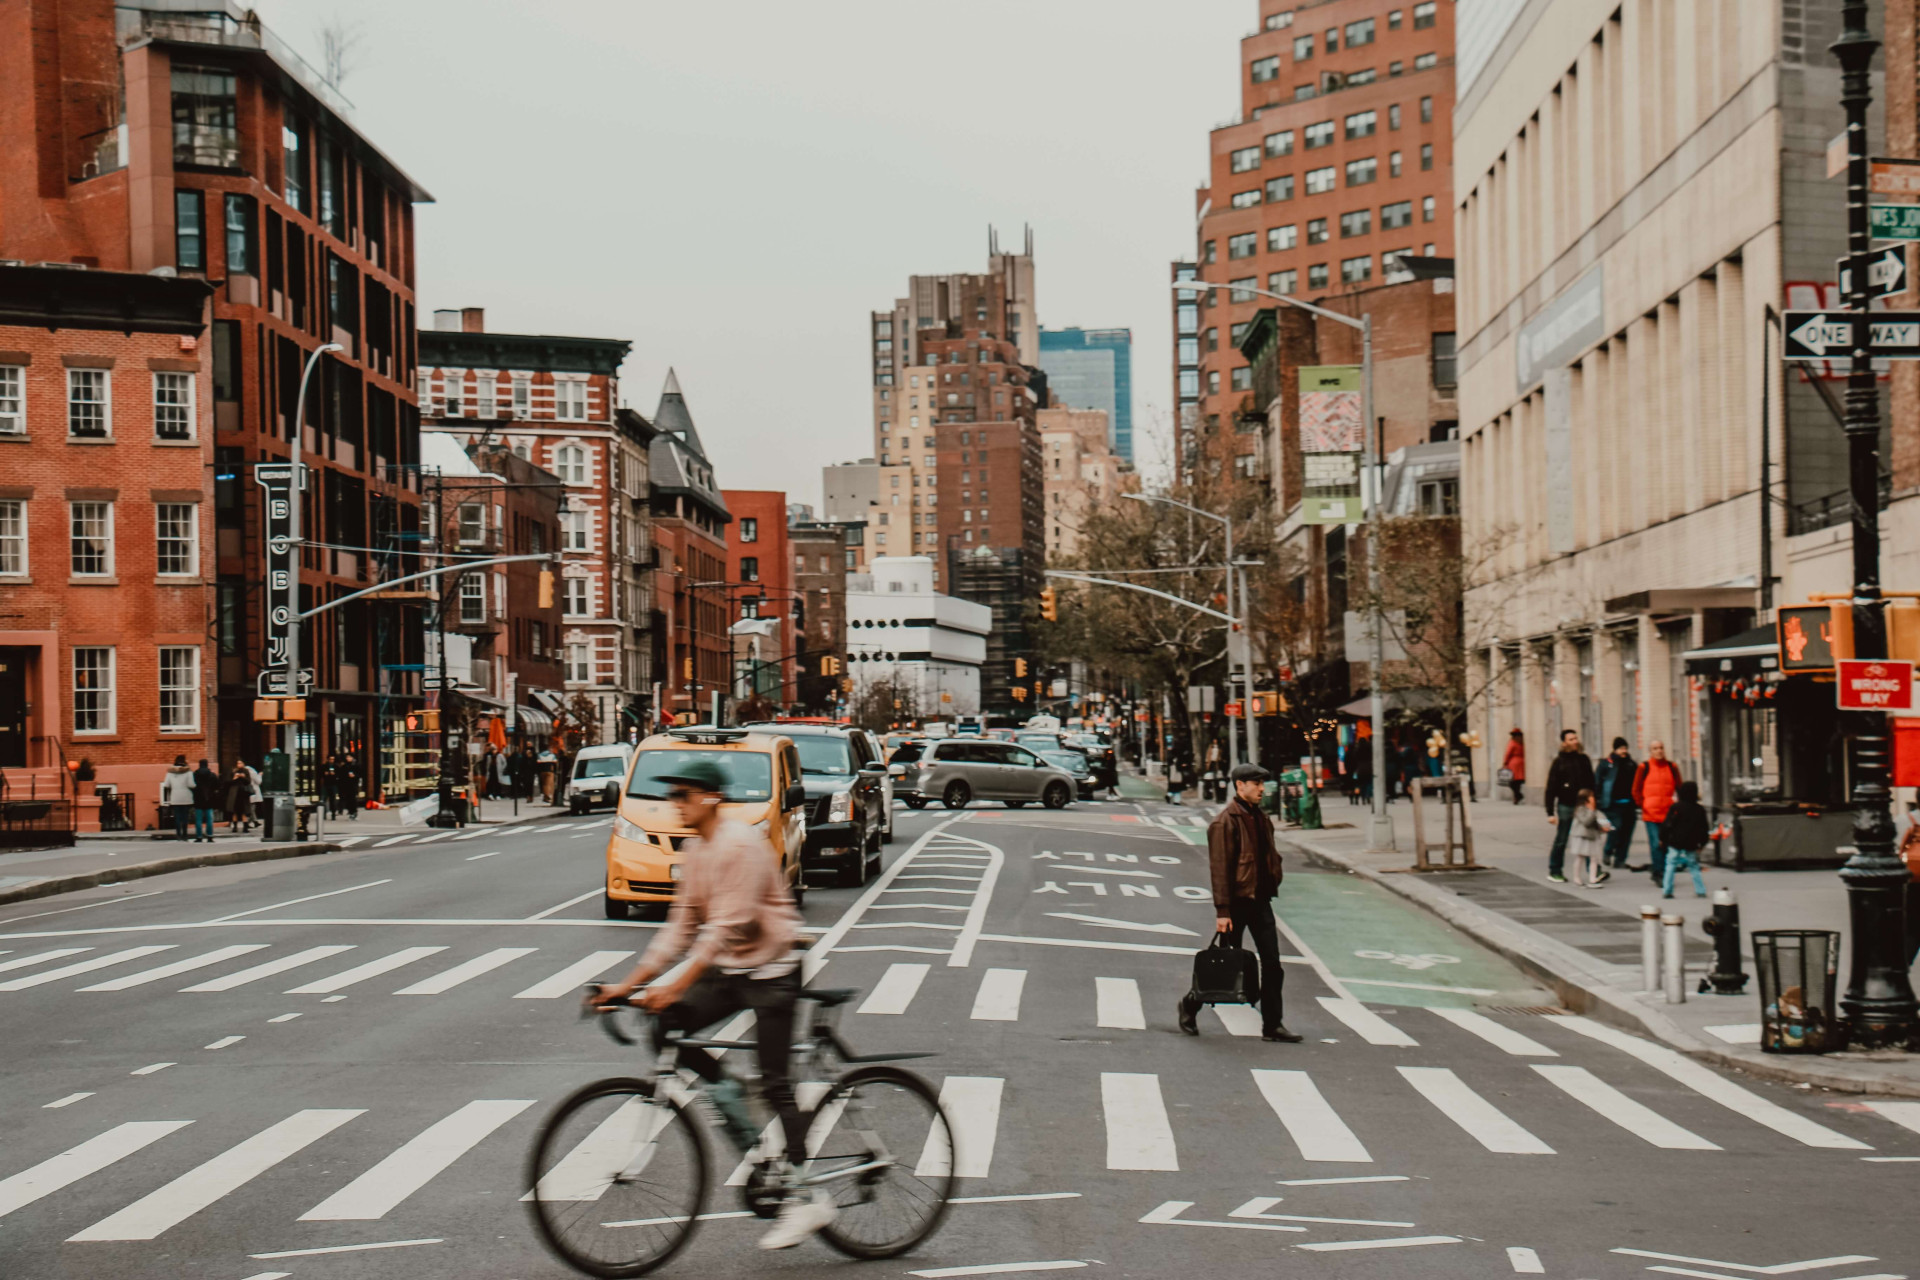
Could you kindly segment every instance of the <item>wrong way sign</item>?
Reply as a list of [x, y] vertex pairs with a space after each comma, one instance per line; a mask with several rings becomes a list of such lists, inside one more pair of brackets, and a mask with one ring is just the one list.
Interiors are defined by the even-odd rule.
[[[1822, 359], [1849, 356], [1863, 344], [1870, 356], [1879, 359], [1920, 359], [1920, 311], [1877, 311], [1864, 315], [1846, 311], [1789, 311], [1783, 313], [1785, 336], [1783, 357], [1792, 360]], [[1868, 330], [1864, 344], [1857, 339], [1857, 327], [1864, 323]]]

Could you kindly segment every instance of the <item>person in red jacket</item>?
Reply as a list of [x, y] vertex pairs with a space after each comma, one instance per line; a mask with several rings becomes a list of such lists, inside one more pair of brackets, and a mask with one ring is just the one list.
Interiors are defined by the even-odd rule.
[[1649, 870], [1654, 883], [1663, 885], [1666, 856], [1661, 827], [1676, 799], [1682, 779], [1677, 768], [1668, 758], [1662, 741], [1649, 743], [1649, 757], [1637, 770], [1632, 790], [1633, 798], [1648, 836], [1650, 852]]
[[1511, 730], [1501, 767], [1507, 772], [1507, 783], [1510, 787], [1515, 805], [1522, 803], [1526, 772], [1525, 742], [1523, 732], [1518, 726]]

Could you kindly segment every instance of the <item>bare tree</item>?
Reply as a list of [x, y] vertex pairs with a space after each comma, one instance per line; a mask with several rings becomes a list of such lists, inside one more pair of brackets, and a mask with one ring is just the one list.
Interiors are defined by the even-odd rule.
[[323, 76], [336, 88], [340, 87], [346, 78], [359, 64], [358, 55], [365, 42], [364, 28], [359, 23], [350, 23], [336, 13], [318, 28], [323, 64]]

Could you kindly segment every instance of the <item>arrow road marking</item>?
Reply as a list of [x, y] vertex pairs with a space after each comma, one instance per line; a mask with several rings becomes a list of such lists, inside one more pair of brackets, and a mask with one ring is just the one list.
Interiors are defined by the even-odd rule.
[[1196, 931], [1169, 923], [1147, 924], [1075, 913], [1061, 912], [1048, 912], [1049, 917], [1066, 919], [1098, 927], [1110, 928], [1152, 933], [1191, 936], [1199, 936]]
[[1763, 1266], [1759, 1266], [1628, 1248], [1615, 1248], [1610, 1252], [1627, 1256], [1712, 1266], [1758, 1275], [1786, 1275], [1845, 1265], [1877, 1261], [1876, 1257], [1861, 1255], [1849, 1255]]

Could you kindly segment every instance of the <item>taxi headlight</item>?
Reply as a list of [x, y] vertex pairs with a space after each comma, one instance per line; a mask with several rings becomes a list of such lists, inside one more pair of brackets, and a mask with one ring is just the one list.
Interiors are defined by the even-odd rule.
[[621, 816], [616, 815], [613, 826], [613, 834], [616, 838], [645, 843], [651, 843], [647, 833], [640, 827]]
[[669, 880], [677, 882], [682, 878], [683, 863], [676, 862], [670, 864], [668, 870]]
[[840, 791], [833, 794], [830, 800], [827, 817], [830, 822], [846, 821], [850, 819], [852, 810], [852, 797], [850, 791]]

